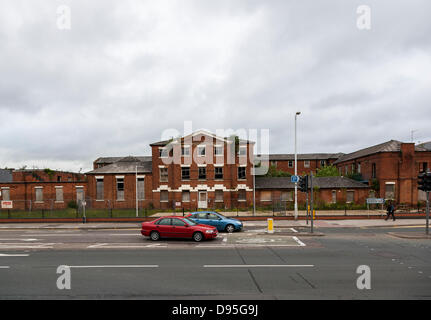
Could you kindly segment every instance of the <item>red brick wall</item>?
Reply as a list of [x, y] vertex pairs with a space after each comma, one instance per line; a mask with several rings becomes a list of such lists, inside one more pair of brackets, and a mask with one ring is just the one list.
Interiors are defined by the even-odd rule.
[[[322, 166], [320, 162], [321, 160], [325, 160], [325, 164], [328, 165], [332, 165], [335, 161], [337, 159], [328, 159], [310, 160], [310, 164], [309, 168], [305, 167], [305, 161], [300, 159], [299, 158], [297, 164], [298, 168], [297, 169], [298, 175], [302, 175], [309, 174], [312, 172], [316, 173], [316, 172], [318, 168], [322, 168]], [[279, 170], [290, 173], [290, 174], [294, 175], [295, 171], [294, 165], [294, 160], [292, 160], [292, 167], [289, 167], [289, 161], [287, 160], [274, 160], [276, 163], [276, 168]], [[272, 160], [270, 163], [271, 164]]]

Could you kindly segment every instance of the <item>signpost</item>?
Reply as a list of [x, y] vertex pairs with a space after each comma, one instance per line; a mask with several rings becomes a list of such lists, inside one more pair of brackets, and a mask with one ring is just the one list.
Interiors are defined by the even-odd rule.
[[291, 182], [293, 183], [297, 183], [299, 180], [299, 176], [297, 175], [292, 175], [291, 178]]

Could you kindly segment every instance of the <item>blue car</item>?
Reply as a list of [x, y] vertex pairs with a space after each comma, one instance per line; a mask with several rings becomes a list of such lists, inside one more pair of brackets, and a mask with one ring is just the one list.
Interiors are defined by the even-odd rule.
[[193, 212], [189, 215], [187, 217], [191, 219], [197, 223], [200, 224], [208, 225], [216, 227], [218, 231], [225, 231], [229, 233], [236, 231], [240, 231], [244, 228], [242, 222], [236, 219], [226, 217], [216, 212], [208, 211], [201, 211], [197, 212]]

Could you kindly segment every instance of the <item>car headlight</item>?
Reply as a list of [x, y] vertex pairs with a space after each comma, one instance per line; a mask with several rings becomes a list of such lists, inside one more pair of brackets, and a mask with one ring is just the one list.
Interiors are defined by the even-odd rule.
[[207, 230], [204, 232], [209, 233], [213, 233], [215, 231], [213, 230]]

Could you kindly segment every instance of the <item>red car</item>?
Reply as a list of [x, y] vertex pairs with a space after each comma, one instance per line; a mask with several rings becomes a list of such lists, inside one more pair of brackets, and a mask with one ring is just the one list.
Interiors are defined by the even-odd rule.
[[170, 238], [191, 238], [198, 243], [204, 239], [212, 239], [217, 237], [218, 232], [215, 227], [206, 225], [201, 225], [187, 218], [173, 216], [168, 217], [162, 217], [153, 221], [142, 223], [141, 235], [145, 236], [149, 236], [151, 240], [156, 241], [163, 237]]

